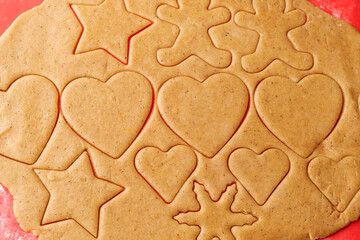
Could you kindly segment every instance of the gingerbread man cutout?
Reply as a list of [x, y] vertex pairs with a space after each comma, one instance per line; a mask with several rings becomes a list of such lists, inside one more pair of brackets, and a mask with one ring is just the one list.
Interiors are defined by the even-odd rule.
[[258, 0], [253, 0], [254, 7], [256, 14], [240, 11], [235, 16], [235, 20], [236, 24], [242, 27], [250, 29], [258, 32], [260, 36], [257, 48], [254, 53], [247, 55], [242, 58], [242, 64], [245, 71], [250, 72], [259, 72], [263, 70], [275, 60], [280, 60], [299, 70], [309, 70], [314, 65], [313, 57], [310, 53], [302, 52], [296, 49], [288, 37], [288, 32], [291, 30], [306, 24], [306, 17], [305, 13], [299, 10], [295, 10], [285, 13], [285, 4], [284, 0], [270, 0], [266, 1]]
[[178, 26], [179, 32], [174, 44], [171, 47], [158, 50], [157, 56], [159, 63], [165, 66], [172, 66], [177, 65], [191, 56], [195, 55], [199, 57], [209, 64], [215, 67], [224, 68], [231, 64], [232, 57], [230, 52], [215, 47], [208, 30], [213, 27], [228, 22], [230, 19], [231, 15], [229, 10], [223, 7], [209, 9], [210, 0], [200, 0], [196, 1], [188, 0], [178, 0], [179, 8], [177, 8], [167, 5], [163, 5], [159, 7], [157, 13], [160, 18], [170, 23]]

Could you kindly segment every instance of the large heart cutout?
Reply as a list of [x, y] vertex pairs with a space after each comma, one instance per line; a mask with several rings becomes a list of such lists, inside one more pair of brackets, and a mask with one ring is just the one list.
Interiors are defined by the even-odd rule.
[[54, 84], [44, 77], [38, 76], [27, 76], [19, 79], [12, 83], [6, 92], [0, 92], [0, 153], [8, 157], [21, 162], [29, 164], [33, 164], [38, 158], [45, 147], [51, 135], [56, 123], [58, 115], [58, 92]]
[[105, 83], [95, 79], [89, 78], [82, 78], [72, 81], [65, 89], [62, 96], [62, 109], [64, 116], [71, 127], [88, 142], [103, 152], [114, 158], [119, 158], [122, 154], [131, 144], [140, 132], [146, 121], [151, 111], [153, 99], [153, 90], [148, 80], [143, 76], [134, 72], [122, 72], [113, 76]]
[[285, 77], [276, 76], [265, 79], [258, 86], [255, 93], [255, 103], [259, 116], [267, 127], [284, 143], [302, 157], [308, 157], [325, 138], [331, 133], [338, 121], [342, 112], [343, 100], [343, 95], [340, 86], [332, 79], [324, 75], [317, 74], [308, 76], [296, 83]]
[[207, 157], [212, 157], [220, 150], [233, 135], [239, 127], [246, 114], [249, 101], [249, 96], [248, 91], [244, 83], [238, 77], [228, 74], [216, 74], [201, 82], [189, 77], [177, 77], [170, 80], [164, 84], [160, 90], [158, 102], [160, 112], [164, 120], [173, 131], [185, 141]]
[[136, 155], [135, 164], [137, 170], [140, 174], [152, 187], [166, 203], [171, 203], [197, 165], [197, 159], [195, 153], [189, 148], [185, 146], [175, 146], [168, 151], [164, 152], [157, 148], [149, 147], [143, 149]]
[[259, 205], [263, 205], [288, 173], [290, 168], [290, 163], [286, 154], [280, 150], [272, 149], [267, 150], [259, 155], [248, 149], [237, 149], [229, 156], [229, 168], [237, 180], [246, 188], [249, 193]]
[[313, 182], [320, 190], [339, 211], [344, 211], [347, 207], [356, 194], [360, 189], [360, 159], [352, 156], [349, 156], [339, 161], [335, 161], [331, 159], [324, 157], [319, 157], [312, 160], [309, 165], [308, 169], [308, 173], [310, 178]]

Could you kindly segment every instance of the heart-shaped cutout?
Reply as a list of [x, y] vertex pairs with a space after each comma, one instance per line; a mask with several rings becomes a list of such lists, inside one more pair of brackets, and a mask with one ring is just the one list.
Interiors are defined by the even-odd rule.
[[135, 164], [136, 168], [139, 173], [166, 203], [171, 203], [174, 199], [181, 188], [194, 170], [197, 164], [197, 159], [195, 153], [188, 147], [180, 145], [173, 147], [166, 152], [164, 152], [157, 148], [149, 147], [142, 149], [137, 155], [135, 159]]
[[219, 151], [234, 134], [238, 129], [246, 114], [249, 101], [249, 96], [248, 91], [244, 83], [238, 77], [228, 74], [217, 74], [210, 77], [202, 83], [192, 78], [183, 76], [174, 78], [166, 82], [160, 89], [158, 103], [160, 112], [164, 120], [171, 129], [180, 137], [185, 141], [207, 157], [212, 157]]
[[310, 163], [308, 168], [308, 172], [309, 176], [312, 181], [329, 200], [340, 212], [344, 211], [347, 207], [356, 194], [360, 189], [360, 159], [356, 157], [350, 156], [339, 161], [335, 161], [331, 159], [324, 157], [320, 157], [313, 159]]
[[247, 149], [237, 149], [229, 156], [229, 169], [235, 177], [246, 189], [249, 193], [259, 205], [263, 205], [288, 173], [290, 168], [290, 163], [286, 154], [280, 150], [274, 149], [265, 150], [262, 154], [257, 154], [251, 150]]
[[58, 115], [58, 92], [54, 84], [44, 77], [38, 76], [27, 76], [19, 79], [12, 83], [8, 90], [0, 93], [0, 153], [8, 157], [21, 162], [29, 164], [33, 164], [38, 158], [45, 147], [51, 135], [56, 123]]
[[272, 133], [280, 139], [285, 144], [302, 157], [308, 157], [325, 138], [332, 132], [340, 117], [343, 105], [343, 96], [341, 88], [334, 80], [329, 77], [324, 75], [317, 74], [308, 76], [296, 83], [285, 77], [278, 76], [274, 77], [270, 77], [262, 81], [258, 86], [255, 93], [255, 103], [259, 116]]
[[153, 90], [148, 80], [143, 76], [134, 72], [120, 72], [112, 77], [105, 83], [96, 79], [88, 78], [82, 78], [72, 81], [65, 89], [62, 96], [62, 109], [64, 116], [71, 127], [89, 143], [103, 152], [114, 158], [119, 158], [123, 153], [131, 144], [138, 135], [147, 120], [151, 110], [153, 101]]

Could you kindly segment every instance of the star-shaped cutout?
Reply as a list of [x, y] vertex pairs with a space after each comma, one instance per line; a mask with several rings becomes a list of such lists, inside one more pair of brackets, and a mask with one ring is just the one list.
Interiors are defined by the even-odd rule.
[[84, 151], [73, 164], [65, 171], [46, 170], [36, 169], [35, 171], [50, 194], [50, 198], [43, 218], [42, 224], [46, 224], [69, 219], [73, 219], [94, 236], [97, 237], [98, 232], [99, 210], [102, 205], [123, 191], [122, 187], [96, 177], [93, 170], [88, 153]]
[[191, 56], [195, 55], [211, 65], [220, 68], [225, 68], [231, 64], [232, 56], [230, 52], [216, 47], [215, 46], [208, 31], [211, 28], [229, 21], [231, 17], [230, 11], [223, 7], [218, 7], [210, 10], [209, 7], [211, 0], [178, 0], [179, 8], [176, 8], [169, 5], [162, 5], [158, 8], [157, 13], [160, 18], [179, 27], [179, 33], [172, 47], [160, 49], [157, 54], [158, 60], [163, 66], [170, 66], [177, 65]]
[[258, 220], [257, 218], [250, 214], [246, 214], [242, 212], [235, 212], [231, 210], [231, 206], [237, 193], [236, 184], [227, 187], [225, 192], [220, 196], [219, 200], [215, 201], [212, 200], [202, 184], [194, 183], [194, 190], [198, 202], [200, 206], [200, 209], [196, 211], [191, 211], [184, 213], [180, 213], [173, 218], [180, 224], [186, 224], [192, 226], [197, 226], [201, 228], [201, 231], [196, 240], [211, 240], [216, 237], [225, 240], [236, 239], [231, 232], [231, 228], [235, 226], [251, 225]]
[[245, 71], [250, 72], [259, 72], [263, 70], [275, 60], [280, 60], [294, 68], [301, 70], [309, 70], [314, 65], [313, 57], [310, 53], [298, 51], [288, 37], [288, 32], [305, 24], [307, 20], [306, 15], [303, 11], [297, 9], [285, 13], [285, 0], [269, 0], [265, 1], [261, 0], [254, 0], [253, 3], [256, 14], [243, 11], [238, 12], [235, 16], [235, 21], [237, 25], [257, 32], [260, 36], [256, 50], [254, 53], [244, 56], [241, 61]]
[[77, 46], [75, 50], [75, 54], [87, 52], [100, 49], [104, 50], [121, 62], [126, 65], [128, 64], [130, 39], [135, 35], [144, 30], [152, 24], [151, 21], [127, 11], [125, 4], [122, 0], [105, 0], [103, 3], [97, 6], [91, 5], [72, 5], [73, 10], [83, 27], [83, 31], [81, 35]]

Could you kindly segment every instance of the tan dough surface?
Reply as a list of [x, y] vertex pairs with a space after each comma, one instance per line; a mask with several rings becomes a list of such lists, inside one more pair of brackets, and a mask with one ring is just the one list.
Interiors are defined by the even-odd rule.
[[304, 0], [45, 0], [42, 5], [20, 16], [0, 39], [0, 183], [5, 185], [14, 196], [14, 210], [21, 227], [38, 235], [40, 240], [119, 240], [123, 239], [178, 240], [276, 240], [280, 239], [303, 240], [326, 237], [360, 218], [360, 33], [349, 24], [325, 13]]

